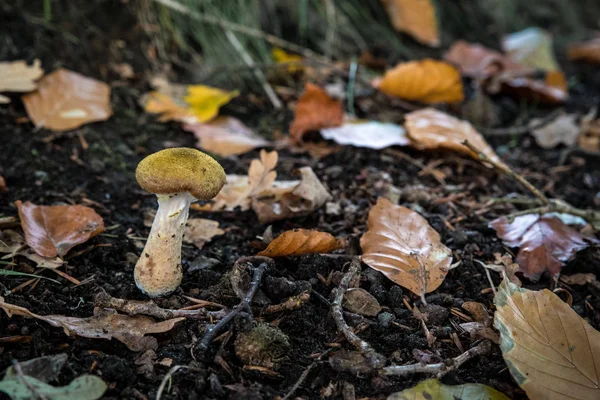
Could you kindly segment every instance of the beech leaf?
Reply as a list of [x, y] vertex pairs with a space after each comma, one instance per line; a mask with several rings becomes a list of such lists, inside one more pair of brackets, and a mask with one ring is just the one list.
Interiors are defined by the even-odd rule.
[[375, 121], [357, 121], [344, 124], [339, 127], [329, 128], [321, 130], [321, 134], [325, 139], [332, 140], [341, 145], [349, 145], [373, 149], [381, 149], [395, 145], [403, 146], [410, 144], [410, 140], [406, 136], [406, 132], [403, 127], [392, 123], [382, 123]]
[[496, 390], [488, 386], [482, 384], [472, 383], [452, 386], [443, 384], [436, 379], [430, 379], [421, 382], [413, 387], [393, 394], [388, 396], [387, 400], [483, 400], [510, 400], [507, 396]]
[[376, 298], [364, 289], [358, 288], [349, 288], [344, 294], [342, 306], [351, 312], [356, 314], [373, 317], [378, 315], [382, 308]]
[[71, 130], [91, 122], [107, 120], [112, 114], [110, 99], [111, 88], [107, 84], [66, 69], [61, 68], [52, 73], [45, 76], [38, 82], [38, 90], [22, 97], [28, 115], [37, 128], [46, 128], [58, 132]]
[[311, 83], [306, 83], [304, 92], [300, 97], [294, 113], [294, 119], [290, 127], [290, 135], [292, 140], [296, 142], [300, 142], [304, 134], [310, 131], [317, 131], [321, 129], [339, 126], [343, 123], [343, 110], [341, 102], [330, 98], [326, 91], [318, 86]]
[[301, 229], [295, 229], [284, 232], [272, 241], [265, 250], [261, 251], [258, 255], [272, 257], [277, 257], [315, 253], [329, 253], [340, 248], [344, 247], [344, 243], [328, 233], [313, 230]]
[[458, 67], [463, 75], [479, 79], [482, 79], [497, 75], [499, 73], [506, 70], [519, 70], [525, 72], [529, 72], [529, 68], [523, 67], [516, 64], [505, 55], [497, 51], [476, 43], [471, 43], [461, 40], [453, 44], [449, 50], [444, 55], [444, 59], [449, 62]]
[[44, 257], [64, 256], [71, 248], [86, 241], [104, 231], [104, 224], [102, 219], [92, 208], [79, 205], [38, 206], [30, 202], [22, 203], [19, 199], [16, 204], [27, 244], [40, 255]]
[[361, 237], [360, 244], [363, 251], [362, 261], [370, 267], [383, 273], [386, 277], [416, 294], [422, 296], [438, 288], [443, 281], [452, 262], [451, 251], [441, 243], [439, 234], [434, 230], [422, 216], [406, 207], [395, 205], [385, 198], [380, 198], [370, 211], [368, 217], [368, 231]]
[[226, 232], [219, 228], [219, 222], [214, 220], [199, 218], [192, 218], [187, 221], [183, 239], [184, 242], [193, 244], [201, 250], [204, 244], [212, 240], [213, 237], [222, 235]]
[[[35, 81], [43, 75], [44, 71], [41, 67], [40, 61], [36, 59], [31, 67], [24, 61], [0, 62], [0, 92], [28, 92], [36, 89], [37, 85]], [[8, 98], [0, 95], [0, 104], [11, 102]]]
[[507, 246], [520, 248], [516, 260], [525, 276], [536, 282], [546, 270], [553, 276], [559, 275], [562, 267], [574, 254], [588, 246], [588, 242], [598, 242], [592, 238], [584, 238], [579, 232], [565, 224], [559, 218], [532, 214], [515, 217], [512, 223], [505, 217], [498, 218], [490, 223], [491, 227], [496, 230], [497, 235]]
[[395, 30], [407, 33], [421, 43], [433, 47], [439, 47], [440, 43], [438, 26], [435, 13], [435, 8], [432, 0], [381, 0], [384, 6], [391, 23]]
[[508, 281], [503, 280], [493, 301], [496, 306], [495, 319], [495, 326], [500, 332], [500, 345], [504, 358], [513, 377], [531, 399], [558, 400], [566, 399], [593, 400], [600, 398], [600, 332], [595, 330], [568, 305], [549, 290], [533, 291], [521, 288]]

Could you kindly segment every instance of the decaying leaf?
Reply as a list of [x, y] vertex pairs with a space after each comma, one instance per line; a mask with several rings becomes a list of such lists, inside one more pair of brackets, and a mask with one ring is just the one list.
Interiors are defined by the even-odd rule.
[[60, 257], [49, 258], [41, 256], [27, 246], [25, 239], [22, 235], [15, 231], [11, 230], [5, 230], [0, 233], [0, 253], [10, 253], [6, 256], [2, 257], [3, 259], [8, 258], [12, 258], [16, 256], [23, 256], [36, 263], [37, 267], [54, 269], [60, 267], [64, 262]]
[[561, 275], [560, 280], [568, 285], [584, 285], [596, 281], [596, 275], [592, 273], [576, 273], [572, 275]]
[[272, 257], [277, 257], [315, 253], [329, 253], [345, 246], [342, 240], [337, 239], [329, 233], [305, 229], [295, 229], [284, 232], [272, 241], [265, 250], [261, 251], [258, 255]]
[[409, 34], [421, 43], [425, 44], [432, 47], [439, 47], [440, 43], [438, 28], [434, 4], [431, 0], [381, 0], [384, 6], [391, 23], [395, 30]]
[[387, 71], [377, 86], [379, 90], [389, 95], [396, 96], [406, 100], [417, 101], [429, 104], [442, 103], [458, 103], [464, 101], [463, 85], [459, 71], [453, 66], [443, 61], [428, 59], [401, 63], [392, 69]]
[[0, 391], [5, 393], [13, 400], [47, 399], [54, 400], [95, 400], [101, 398], [108, 387], [106, 383], [101, 378], [91, 375], [82, 375], [72, 380], [68, 385], [57, 387], [50, 385], [30, 376], [25, 375], [23, 376], [13, 376], [9, 378], [4, 378], [0, 383]]
[[533, 291], [521, 288], [505, 280], [500, 286], [494, 300], [497, 310], [495, 314], [495, 327], [502, 333], [500, 346], [507, 365], [513, 377], [531, 399], [561, 400], [566, 399], [591, 400], [600, 398], [600, 332], [596, 331], [568, 305], [549, 290]]
[[383, 123], [375, 121], [358, 121], [345, 124], [339, 127], [329, 128], [321, 130], [321, 134], [325, 139], [332, 140], [341, 145], [349, 145], [373, 149], [381, 149], [392, 146], [397, 145], [401, 146], [408, 145], [410, 142], [403, 127], [392, 123]]
[[522, 70], [523, 68], [514, 63], [502, 53], [479, 44], [470, 43], [462, 40], [459, 40], [453, 44], [449, 50], [444, 55], [444, 59], [449, 62], [458, 67], [460, 71], [463, 75], [479, 79], [483, 79], [496, 75], [502, 71], [519, 69]]
[[539, 28], [527, 28], [527, 29], [505, 36], [502, 41], [502, 47], [512, 61], [521, 65], [545, 71], [556, 71], [560, 70], [559, 66], [553, 54], [552, 41], [552, 36], [547, 32]]
[[344, 294], [342, 306], [349, 311], [356, 314], [373, 317], [378, 315], [382, 308], [376, 298], [364, 289], [358, 288], [349, 288]]
[[92, 208], [79, 205], [38, 206], [30, 202], [23, 203], [19, 200], [16, 204], [27, 244], [40, 255], [44, 257], [50, 257], [63, 256], [74, 246], [85, 242], [91, 238], [104, 231], [104, 224], [102, 219]]
[[343, 119], [343, 110], [341, 102], [333, 99], [320, 87], [311, 83], [306, 83], [304, 92], [299, 99], [294, 115], [294, 119], [290, 127], [290, 138], [296, 142], [300, 142], [304, 134], [310, 131], [317, 131], [321, 129], [334, 127], [342, 125]]
[[50, 74], [43, 77], [38, 83], [38, 91], [21, 96], [28, 115], [37, 128], [46, 128], [58, 132], [71, 130], [88, 123], [106, 120], [113, 114], [110, 102], [111, 87], [105, 83], [89, 78], [75, 72], [61, 68]]
[[207, 152], [216, 154], [223, 157], [243, 154], [256, 148], [269, 146], [273, 144], [255, 133], [238, 119], [231, 117], [219, 117], [213, 121], [201, 124], [187, 124], [183, 126], [185, 130], [193, 132], [195, 136], [198, 140], [197, 147]]
[[190, 85], [188, 88], [187, 95], [184, 100], [189, 106], [189, 110], [197, 117], [199, 122], [206, 122], [215, 118], [218, 114], [219, 108], [231, 101], [231, 100], [239, 95], [238, 91], [227, 92], [220, 89], [202, 85]]
[[[57, 379], [63, 367], [68, 359], [67, 353], [58, 353], [60, 354], [39, 357], [18, 363], [20, 365], [22, 374], [34, 378], [43, 382], [49, 382]], [[10, 366], [6, 370], [4, 378], [18, 378], [18, 374], [16, 371], [14, 366]]]
[[73, 335], [95, 339], [116, 339], [123, 342], [131, 351], [156, 350], [158, 346], [156, 338], [150, 336], [146, 337], [146, 334], [167, 332], [173, 328], [176, 323], [186, 319], [182, 317], [156, 322], [148, 317], [140, 315], [122, 315], [113, 310], [96, 309], [94, 316], [85, 318], [71, 317], [59, 315], [50, 315], [44, 316], [36, 314], [23, 307], [7, 303], [0, 296], [0, 306], [7, 314], [9, 318], [15, 315], [38, 319], [46, 322], [55, 327], [62, 327], [66, 335]]
[[488, 386], [482, 384], [472, 383], [452, 386], [443, 384], [436, 379], [430, 379], [421, 382], [412, 388], [406, 389], [402, 392], [398, 392], [388, 396], [387, 400], [473, 400], [509, 400], [509, 398], [500, 392]]
[[204, 244], [212, 240], [213, 237], [222, 235], [226, 232], [219, 228], [219, 222], [214, 220], [199, 218], [192, 218], [187, 221], [183, 239], [184, 242], [193, 244], [201, 250]]
[[583, 42], [579, 43], [575, 43], [568, 46], [567, 54], [569, 59], [573, 61], [582, 61], [594, 64], [600, 64], [600, 37]]
[[[540, 147], [548, 149], [553, 148], [560, 144], [563, 144], [569, 147], [576, 144], [580, 131], [580, 127], [577, 121], [577, 115], [571, 114], [562, 114], [549, 123], [537, 128], [532, 128], [532, 133], [537, 143]], [[534, 119], [529, 123], [533, 126], [538, 125], [542, 119]]]
[[[44, 71], [41, 67], [40, 61], [36, 59], [31, 67], [24, 61], [0, 62], [0, 92], [29, 92], [36, 89], [37, 85], [35, 81], [43, 75]], [[0, 104], [10, 103], [10, 99], [4, 96], [0, 95]]]
[[564, 263], [570, 259], [574, 254], [588, 246], [590, 242], [597, 242], [592, 238], [584, 238], [579, 232], [565, 224], [559, 219], [555, 217], [540, 216], [535, 213], [516, 217], [511, 223], [505, 216], [490, 222], [491, 227], [496, 230], [497, 235], [508, 247], [520, 247], [516, 260], [521, 267], [521, 272], [531, 280], [537, 281], [546, 270], [553, 276], [558, 276]]
[[431, 108], [426, 108], [409, 113], [405, 116], [406, 120], [405, 126], [409, 137], [416, 148], [424, 150], [446, 149], [459, 152], [477, 158], [477, 157], [472, 151], [462, 144], [465, 140], [469, 142], [489, 159], [501, 164], [502, 162], [482, 136], [469, 122], [460, 120], [449, 115]]
[[441, 285], [452, 262], [451, 251], [441, 243], [439, 234], [430, 226], [426, 220], [417, 213], [405, 207], [395, 205], [385, 198], [379, 198], [375, 206], [370, 210], [368, 218], [368, 230], [362, 237], [360, 242], [363, 252], [362, 261], [372, 268], [383, 273], [386, 277], [416, 294], [422, 296], [434, 290]]

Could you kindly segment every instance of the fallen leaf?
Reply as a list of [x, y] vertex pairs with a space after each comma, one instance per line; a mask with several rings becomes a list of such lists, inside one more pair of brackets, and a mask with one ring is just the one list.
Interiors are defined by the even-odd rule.
[[301, 229], [295, 229], [284, 232], [271, 242], [266, 249], [257, 254], [260, 256], [277, 257], [296, 255], [300, 255], [312, 253], [329, 253], [340, 248], [344, 247], [344, 243], [328, 233], [313, 230]]
[[[43, 382], [49, 382], [57, 379], [68, 358], [67, 353], [59, 353], [59, 354], [48, 356], [44, 356], [24, 361], [18, 363], [22, 374], [34, 378]], [[5, 379], [9, 378], [18, 379], [18, 374], [13, 366], [6, 368]]]
[[489, 93], [504, 93], [520, 100], [524, 100], [544, 103], [554, 105], [564, 103], [568, 97], [568, 93], [566, 85], [566, 80], [562, 71], [553, 71], [547, 72], [543, 80], [537, 79], [532, 76], [523, 76], [523, 74], [506, 71], [493, 78], [491, 83], [487, 86]]
[[461, 307], [465, 310], [468, 311], [476, 322], [485, 323], [489, 320], [489, 316], [487, 308], [482, 303], [469, 301], [463, 303]]
[[213, 237], [222, 235], [226, 232], [219, 228], [219, 222], [212, 220], [200, 218], [192, 218], [187, 221], [183, 239], [184, 242], [193, 244], [201, 250], [204, 244], [212, 240]]
[[255, 196], [260, 194], [271, 187], [277, 176], [275, 169], [278, 161], [278, 154], [276, 151], [268, 152], [261, 150], [260, 155], [260, 160], [252, 160], [248, 172], [248, 181], [250, 188], [249, 196]]
[[579, 43], [575, 43], [568, 46], [567, 53], [569, 60], [576, 61], [582, 61], [594, 64], [600, 64], [600, 38], [595, 38], [593, 39]]
[[27, 244], [41, 256], [48, 257], [64, 256], [71, 248], [86, 241], [104, 231], [104, 224], [102, 219], [92, 208], [79, 205], [38, 206], [30, 202], [22, 203], [19, 199], [16, 204]]
[[184, 100], [189, 106], [189, 110], [197, 117], [199, 122], [206, 122], [215, 118], [218, 114], [220, 107], [230, 102], [231, 100], [239, 95], [239, 91], [226, 92], [220, 89], [202, 85], [190, 85], [188, 88], [188, 93]]
[[4, 193], [8, 191], [8, 188], [5, 179], [0, 174], [0, 192], [2, 192]]
[[553, 53], [552, 42], [552, 36], [547, 32], [539, 28], [527, 28], [527, 29], [507, 35], [502, 39], [502, 47], [512, 61], [521, 65], [545, 71], [556, 71], [560, 70]]
[[592, 273], [578, 273], [571, 275], [561, 275], [560, 280], [564, 283], [568, 285], [585, 285], [592, 282], [596, 281], [596, 275]]
[[157, 322], [148, 317], [139, 315], [123, 315], [109, 309], [104, 310], [100, 309], [95, 310], [95, 315], [87, 318], [70, 317], [59, 315], [50, 315], [44, 316], [36, 314], [23, 307], [7, 303], [0, 296], [0, 306], [7, 314], [9, 318], [15, 315], [38, 319], [46, 322], [55, 327], [62, 327], [67, 335], [74, 335], [94, 339], [116, 339], [123, 343], [132, 351], [156, 350], [158, 346], [157, 338], [144, 336], [147, 334], [167, 332], [173, 328], [176, 323], [186, 319], [182, 317]]
[[436, 379], [430, 379], [421, 382], [411, 388], [393, 394], [388, 396], [387, 400], [483, 400], [510, 400], [507, 396], [496, 390], [488, 386], [482, 384], [472, 383], [452, 386], [443, 384]]
[[58, 257], [48, 258], [41, 256], [27, 246], [25, 239], [22, 235], [15, 231], [11, 230], [5, 230], [0, 233], [0, 253], [10, 253], [2, 259], [11, 257], [12, 258], [16, 256], [23, 256], [36, 263], [36, 266], [40, 268], [45, 268], [54, 269], [63, 265], [64, 261]]
[[431, 0], [381, 0], [392, 25], [396, 31], [404, 32], [410, 35], [421, 43], [433, 47], [439, 47], [440, 43], [438, 27], [436, 17], [435, 7]]
[[368, 217], [368, 229], [359, 242], [363, 251], [362, 261], [370, 267], [382, 273], [391, 280], [418, 295], [422, 296], [437, 289], [443, 281], [452, 262], [451, 251], [441, 243], [439, 234], [430, 226], [426, 220], [417, 213], [405, 207], [395, 205], [385, 198], [380, 198], [370, 211]]
[[66, 386], [55, 387], [29, 376], [24, 375], [8, 378], [4, 378], [0, 383], [0, 391], [5, 393], [13, 400], [47, 399], [74, 400], [95, 400], [101, 398], [107, 389], [107, 385], [101, 378], [91, 375], [83, 375], [74, 379]]
[[158, 120], [162, 122], [173, 121], [181, 122], [192, 125], [200, 123], [194, 113], [189, 110], [187, 105], [183, 101], [179, 102], [175, 100], [166, 94], [158, 92], [151, 92], [146, 94], [142, 97], [141, 102], [146, 112], [154, 114], [160, 114]]
[[449, 50], [444, 55], [444, 59], [457, 67], [463, 75], [479, 79], [483, 79], [496, 75], [505, 70], [521, 70], [523, 68], [513, 62], [503, 54], [497, 51], [478, 44], [471, 43], [461, 40], [453, 44]]
[[581, 131], [580, 135], [578, 139], [578, 146], [583, 149], [589, 151], [600, 151], [600, 119], [595, 119], [596, 115], [596, 110], [592, 109], [588, 114], [583, 117], [581, 121]]
[[591, 400], [600, 398], [600, 332], [596, 331], [568, 305], [549, 290], [533, 291], [521, 288], [505, 280], [501, 284], [494, 300], [497, 309], [495, 313], [495, 327], [500, 331], [501, 337], [500, 347], [509, 370], [515, 380], [531, 399], [546, 399], [551, 400], [568, 399]]
[[352, 313], [361, 315], [374, 317], [378, 315], [382, 308], [376, 298], [364, 289], [358, 288], [350, 288], [344, 294], [342, 306]]
[[270, 146], [272, 143], [255, 133], [238, 119], [231, 117], [219, 117], [213, 121], [202, 124], [187, 124], [183, 126], [184, 130], [193, 132], [198, 141], [195, 146], [207, 152], [224, 157], [243, 154], [256, 148]]
[[405, 115], [406, 120], [405, 125], [409, 137], [415, 147], [422, 150], [428, 150], [445, 149], [455, 151], [478, 158], [472, 151], [462, 144], [464, 141], [468, 141], [489, 159], [501, 164], [502, 162], [485, 140], [475, 129], [469, 122], [460, 120], [440, 111], [430, 108], [426, 108], [409, 113]]
[[536, 282], [546, 270], [553, 276], [559, 275], [562, 267], [574, 254], [589, 246], [588, 242], [597, 242], [591, 238], [584, 238], [579, 232], [565, 224], [559, 219], [554, 217], [540, 216], [535, 213], [516, 217], [513, 222], [509, 222], [508, 218], [502, 217], [491, 222], [490, 226], [495, 229], [498, 236], [508, 247], [520, 247], [516, 260], [525, 276]]
[[[580, 127], [577, 121], [577, 115], [571, 114], [562, 114], [552, 121], [538, 128], [532, 128], [532, 134], [539, 146], [546, 149], [553, 148], [560, 144], [563, 144], [570, 147], [576, 144], [580, 131]], [[543, 119], [534, 119], [530, 122], [530, 126], [537, 126]]]
[[112, 114], [110, 99], [111, 88], [107, 84], [84, 76], [75, 72], [61, 68], [50, 74], [43, 77], [38, 83], [38, 90], [32, 93], [21, 96], [28, 115], [37, 128], [45, 128], [59, 132], [71, 130], [92, 122], [107, 120]]
[[345, 124], [339, 127], [329, 128], [321, 130], [321, 134], [325, 139], [332, 140], [341, 145], [349, 145], [373, 149], [381, 149], [396, 145], [404, 146], [409, 144], [410, 140], [406, 137], [406, 133], [403, 127], [392, 123], [382, 123], [375, 121], [358, 121]]
[[[35, 90], [37, 87], [36, 81], [43, 75], [44, 71], [41, 67], [40, 61], [36, 59], [31, 67], [24, 61], [0, 62], [0, 92], [29, 92]], [[0, 95], [0, 104], [10, 103], [10, 99]]]
[[289, 53], [284, 50], [276, 47], [272, 49], [272, 55], [274, 60], [276, 64], [290, 64], [287, 68], [288, 72], [292, 74], [301, 71], [303, 68], [303, 66], [299, 64], [303, 61], [303, 57], [298, 55]]
[[479, 322], [468, 322], [459, 324], [460, 327], [468, 333], [469, 333], [473, 341], [482, 338], [487, 339], [491, 341], [496, 344], [500, 344], [500, 335], [492, 328], [483, 323]]
[[343, 121], [343, 110], [341, 102], [333, 99], [320, 87], [311, 83], [306, 83], [304, 92], [300, 97], [294, 115], [294, 119], [290, 127], [290, 135], [293, 141], [298, 142], [302, 140], [304, 134], [308, 132], [333, 127], [340, 126]]

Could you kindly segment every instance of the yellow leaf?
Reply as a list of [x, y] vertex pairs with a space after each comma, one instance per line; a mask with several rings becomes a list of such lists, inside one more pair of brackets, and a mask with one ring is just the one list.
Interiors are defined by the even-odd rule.
[[337, 239], [329, 233], [312, 230], [302, 229], [295, 229], [284, 232], [270, 243], [267, 248], [259, 253], [260, 256], [277, 257], [293, 255], [299, 255], [313, 253], [328, 253], [343, 247], [343, 242]]
[[492, 388], [482, 384], [473, 383], [453, 386], [441, 384], [437, 379], [430, 379], [421, 382], [413, 387], [394, 394], [390, 395], [387, 400], [453, 400], [457, 399], [466, 400], [509, 400], [509, 398], [500, 392]]
[[197, 117], [199, 122], [206, 122], [211, 120], [217, 116], [219, 111], [220, 107], [226, 104], [239, 95], [239, 91], [235, 91], [227, 92], [220, 89], [202, 85], [190, 85], [188, 88], [188, 93], [184, 100], [189, 106], [189, 110]]
[[440, 43], [437, 23], [435, 13], [435, 8], [431, 0], [382, 0], [383, 5], [394, 28], [398, 31], [404, 32], [410, 35], [420, 42], [432, 47], [439, 47]]
[[301, 56], [293, 54], [288, 53], [284, 50], [276, 47], [272, 49], [272, 54], [273, 58], [277, 64], [290, 63], [288, 67], [288, 72], [293, 73], [297, 72], [302, 70], [302, 66], [294, 63], [300, 63], [303, 59]]

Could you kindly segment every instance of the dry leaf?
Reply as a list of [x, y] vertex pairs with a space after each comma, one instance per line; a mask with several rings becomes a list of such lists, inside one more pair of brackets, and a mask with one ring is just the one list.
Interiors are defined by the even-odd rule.
[[204, 246], [204, 244], [212, 240], [213, 237], [222, 235], [226, 232], [219, 228], [219, 222], [212, 220], [200, 218], [192, 218], [187, 221], [183, 239], [184, 242], [188, 243], [192, 243], [200, 249]]
[[344, 247], [344, 243], [328, 233], [313, 230], [301, 229], [295, 229], [284, 232], [271, 242], [266, 249], [257, 254], [261, 256], [276, 257], [314, 253], [329, 253], [340, 248]]
[[44, 257], [50, 257], [63, 256], [74, 246], [85, 242], [91, 238], [104, 231], [104, 224], [102, 218], [91, 208], [79, 205], [38, 206], [30, 202], [22, 203], [19, 199], [16, 204], [27, 244], [40, 255]]
[[63, 265], [64, 261], [58, 257], [50, 258], [42, 257], [30, 248], [27, 245], [23, 236], [17, 232], [12, 230], [5, 230], [0, 233], [0, 253], [10, 253], [6, 256], [2, 257], [3, 259], [10, 258], [17, 256], [23, 256], [36, 263], [36, 266], [40, 268], [45, 268], [54, 269]]
[[516, 217], [512, 223], [505, 217], [498, 218], [490, 223], [491, 227], [496, 230], [497, 235], [507, 246], [520, 248], [516, 260], [520, 264], [523, 275], [536, 282], [546, 270], [553, 276], [559, 275], [562, 267], [575, 253], [589, 246], [587, 241], [596, 242], [593, 238], [584, 238], [579, 232], [565, 224], [558, 218], [554, 217], [542, 216], [535, 214], [530, 214]]
[[560, 280], [564, 283], [568, 285], [585, 285], [592, 282], [596, 281], [596, 275], [592, 273], [578, 273], [571, 275], [561, 275]]
[[321, 129], [339, 126], [343, 123], [343, 111], [342, 104], [338, 101], [331, 98], [323, 89], [316, 85], [310, 83], [306, 83], [304, 92], [299, 99], [294, 115], [294, 119], [290, 127], [290, 135], [294, 142], [300, 142], [303, 136], [306, 132], [319, 130]]
[[[571, 114], [562, 114], [549, 123], [537, 128], [532, 128], [532, 134], [539, 146], [546, 149], [553, 148], [560, 144], [563, 144], [570, 147], [576, 144], [580, 131], [580, 127], [577, 121], [577, 115]], [[530, 122], [530, 126], [537, 126], [543, 119], [534, 119]]]
[[419, 383], [413, 387], [393, 394], [388, 396], [387, 400], [509, 400], [509, 398], [500, 392], [488, 386], [482, 384], [472, 383], [452, 386], [443, 384], [436, 379], [429, 379]]
[[218, 114], [220, 107], [230, 102], [231, 100], [239, 95], [238, 91], [225, 92], [223, 90], [202, 85], [190, 85], [188, 88], [188, 93], [184, 100], [189, 106], [189, 110], [197, 117], [199, 122], [207, 122], [215, 118]]
[[22, 97], [28, 115], [37, 128], [46, 128], [58, 132], [71, 130], [91, 122], [107, 120], [112, 114], [110, 99], [111, 89], [107, 84], [84, 76], [75, 72], [63, 68], [43, 77], [38, 83], [38, 90]]
[[497, 310], [495, 314], [495, 327], [501, 332], [501, 341], [500, 345], [504, 358], [513, 377], [531, 399], [558, 400], [568, 399], [593, 400], [600, 398], [600, 332], [596, 331], [572, 309], [557, 296], [548, 290], [534, 291], [520, 288], [505, 280], [500, 286], [494, 300]]
[[302, 70], [304, 68], [301, 64], [303, 57], [295, 54], [291, 54], [280, 48], [276, 47], [272, 49], [272, 54], [274, 61], [278, 64], [291, 64], [287, 68], [288, 72], [292, 74]]
[[405, 116], [406, 120], [405, 126], [409, 137], [413, 143], [414, 147], [423, 150], [427, 150], [446, 149], [459, 152], [477, 158], [475, 154], [461, 143], [468, 141], [489, 159], [501, 164], [502, 162], [485, 140], [474, 128], [469, 122], [460, 120], [449, 115], [431, 108], [426, 108], [409, 113]]
[[580, 135], [578, 139], [578, 146], [583, 149], [589, 151], [600, 151], [600, 120], [596, 119], [596, 109], [593, 109], [581, 119], [581, 131]]
[[118, 314], [115, 310], [105, 310], [97, 309], [94, 316], [85, 318], [71, 317], [59, 315], [50, 315], [44, 316], [36, 314], [23, 307], [7, 303], [0, 296], [0, 306], [7, 314], [9, 318], [15, 315], [38, 319], [46, 322], [55, 327], [62, 327], [66, 335], [73, 335], [95, 339], [110, 339], [114, 338], [122, 342], [132, 351], [156, 350], [158, 346], [156, 338], [150, 337], [145, 337], [146, 334], [167, 332], [173, 328], [176, 323], [186, 319], [182, 317], [157, 322], [148, 317], [139, 315], [134, 316]]
[[[40, 61], [36, 59], [31, 67], [24, 61], [0, 62], [0, 92], [29, 92], [34, 90], [38, 87], [35, 81], [43, 75], [44, 71], [41, 67]], [[10, 102], [10, 98], [0, 95], [0, 104], [5, 104]]]
[[396, 96], [407, 100], [418, 101], [429, 104], [442, 103], [458, 103], [464, 100], [463, 86], [460, 74], [455, 67], [445, 62], [429, 59], [425, 59], [420, 61], [412, 61], [399, 64], [392, 69], [387, 71], [379, 83], [377, 89], [389, 95]]
[[431, 0], [382, 0], [382, 2], [392, 25], [397, 31], [404, 32], [410, 35], [418, 41], [432, 47], [439, 47], [440, 43], [438, 28], [435, 12], [435, 7]]
[[395, 205], [385, 198], [379, 198], [375, 206], [370, 210], [368, 218], [368, 230], [362, 237], [360, 242], [363, 252], [362, 261], [372, 268], [381, 272], [392, 281], [423, 297], [427, 293], [431, 292], [439, 287], [445, 278], [452, 261], [451, 251], [441, 243], [439, 234], [430, 226], [426, 220], [417, 213], [405, 207]]
[[568, 46], [567, 53], [569, 59], [573, 61], [582, 61], [594, 64], [600, 64], [600, 38], [596, 38], [583, 42], [579, 43], [575, 43]]
[[479, 44], [475, 44], [460, 40], [453, 44], [449, 50], [444, 55], [444, 59], [449, 62], [458, 67], [463, 75], [479, 79], [483, 79], [497, 74], [505, 70], [524, 69], [515, 64], [503, 54], [495, 50], [493, 50]]
[[553, 53], [552, 42], [552, 36], [547, 32], [539, 28], [527, 28], [527, 29], [507, 35], [502, 39], [502, 47], [512, 61], [517, 64], [528, 67], [545, 71], [556, 71], [560, 70]]
[[2, 192], [4, 193], [8, 191], [8, 188], [4, 177], [0, 175], [0, 192]]
[[268, 152], [261, 150], [260, 155], [260, 160], [252, 160], [248, 172], [248, 181], [250, 188], [249, 196], [256, 196], [267, 190], [271, 187], [277, 176], [275, 169], [278, 161], [278, 154], [276, 151]]
[[490, 319], [487, 308], [482, 303], [469, 301], [463, 303], [461, 307], [465, 310], [468, 311], [476, 322], [485, 323]]
[[141, 102], [146, 112], [154, 114], [160, 114], [158, 120], [162, 122], [175, 121], [193, 125], [199, 123], [198, 119], [182, 100], [180, 102], [175, 100], [165, 93], [157, 92], [151, 92], [146, 94], [142, 97]]
[[518, 99], [539, 102], [554, 105], [564, 103], [568, 97], [565, 75], [560, 71], [552, 71], [547, 73], [543, 81], [530, 76], [523, 76], [523, 74], [506, 71], [495, 77], [487, 87], [491, 93], [504, 93], [512, 96]]
[[410, 142], [403, 127], [392, 123], [382, 123], [375, 121], [357, 121], [344, 124], [339, 127], [329, 128], [321, 130], [321, 134], [325, 139], [332, 140], [341, 145], [349, 145], [373, 149], [381, 149], [396, 145], [404, 146], [409, 144]]
[[356, 314], [373, 317], [377, 316], [382, 309], [379, 303], [375, 297], [365, 290], [360, 288], [350, 288], [344, 294], [342, 306], [349, 311]]
[[184, 130], [193, 132], [195, 136], [198, 140], [197, 147], [207, 152], [216, 154], [223, 157], [243, 154], [256, 148], [270, 146], [272, 143], [266, 140], [246, 126], [238, 119], [231, 117], [219, 117], [213, 121], [202, 124], [185, 124]]

